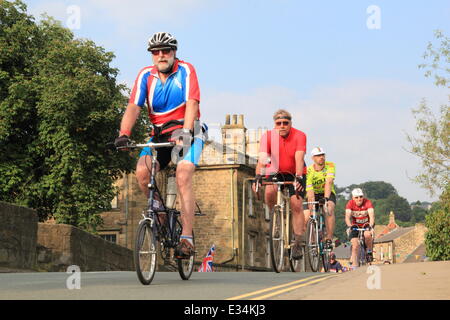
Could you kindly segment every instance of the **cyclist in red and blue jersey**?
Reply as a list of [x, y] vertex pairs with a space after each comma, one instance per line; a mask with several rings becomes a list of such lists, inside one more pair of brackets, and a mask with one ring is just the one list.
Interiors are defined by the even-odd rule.
[[[198, 164], [204, 144], [204, 133], [207, 128], [199, 125], [200, 111], [200, 92], [196, 72], [192, 65], [175, 57], [179, 42], [168, 32], [157, 32], [149, 39], [148, 48], [152, 55], [153, 65], [142, 69], [137, 77], [124, 115], [121, 124], [119, 137], [115, 141], [116, 146], [124, 146], [128, 144], [132, 129], [143, 107], [147, 106], [149, 117], [155, 129], [150, 140], [156, 142], [165, 142], [174, 137], [173, 132], [177, 130], [176, 146], [172, 148], [164, 148], [159, 150], [157, 156], [158, 164], [158, 171], [164, 169], [170, 161], [176, 159], [176, 178], [181, 200], [181, 216], [183, 227], [180, 244], [176, 251], [176, 257], [181, 258], [187, 258], [194, 253], [192, 234], [195, 204], [192, 183], [195, 168]], [[150, 176], [149, 169], [151, 166], [151, 150], [147, 148], [142, 150], [136, 169], [136, 176], [141, 190], [149, 197], [148, 185]], [[184, 149], [180, 158], [180, 148]]]
[[[278, 180], [295, 180], [294, 185], [283, 186], [288, 188], [290, 196], [290, 201], [293, 217], [293, 235], [294, 243], [292, 249], [292, 257], [300, 260], [302, 256], [301, 247], [305, 245], [304, 231], [305, 225], [303, 210], [303, 197], [305, 196], [306, 178], [306, 167], [304, 161], [304, 157], [306, 150], [306, 136], [303, 132], [292, 127], [292, 116], [288, 111], [281, 109], [276, 111], [273, 117], [275, 129], [267, 132], [261, 137], [260, 148], [258, 163], [256, 167], [256, 173], [255, 182], [252, 187], [254, 192], [256, 191], [256, 183], [260, 184], [262, 176], [277, 174]], [[277, 201], [277, 187], [274, 185], [267, 185], [265, 192], [265, 202], [271, 211]], [[295, 195], [295, 190], [299, 192], [299, 199]]]

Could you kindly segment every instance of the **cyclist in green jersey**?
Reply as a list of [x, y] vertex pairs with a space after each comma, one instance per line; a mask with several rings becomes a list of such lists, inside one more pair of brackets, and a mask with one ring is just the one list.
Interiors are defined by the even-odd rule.
[[[308, 202], [318, 201], [318, 200], [323, 198], [326, 202], [327, 212], [325, 219], [327, 233], [325, 237], [325, 245], [327, 249], [331, 249], [335, 225], [335, 218], [334, 211], [336, 203], [336, 193], [334, 185], [335, 173], [335, 167], [334, 163], [325, 160], [325, 151], [321, 147], [317, 147], [312, 150], [312, 159], [314, 163], [307, 168], [306, 189]], [[308, 220], [312, 209], [312, 205], [309, 205], [309, 210], [305, 210], [306, 221]]]

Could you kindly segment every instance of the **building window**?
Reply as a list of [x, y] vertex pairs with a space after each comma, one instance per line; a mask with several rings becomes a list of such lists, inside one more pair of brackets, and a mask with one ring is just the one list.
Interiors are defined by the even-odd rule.
[[264, 203], [263, 207], [264, 206], [265, 217], [265, 220], [270, 221], [270, 211], [268, 206]]
[[115, 234], [101, 234], [100, 237], [105, 240], [113, 243], [117, 243], [117, 235]]
[[248, 237], [249, 263], [250, 266], [254, 266], [255, 264], [255, 256], [256, 240], [256, 236], [253, 234], [249, 234]]
[[248, 198], [247, 196], [248, 204], [248, 216], [253, 217], [255, 217], [254, 210], [253, 197], [253, 193], [252, 189], [251, 184], [247, 184], [247, 188]]
[[384, 249], [382, 245], [380, 248], [380, 260], [383, 261], [384, 259], [384, 253], [383, 250], [384, 252], [383, 248]]
[[114, 209], [118, 209], [118, 194], [116, 194], [116, 196], [112, 199], [111, 204], [111, 208]]

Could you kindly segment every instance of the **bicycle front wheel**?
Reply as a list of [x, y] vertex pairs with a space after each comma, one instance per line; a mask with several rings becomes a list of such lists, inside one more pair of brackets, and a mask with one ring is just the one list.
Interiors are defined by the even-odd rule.
[[358, 254], [358, 260], [359, 266], [363, 266], [366, 265], [367, 258], [366, 257], [366, 252], [364, 243], [360, 241], [359, 245]]
[[134, 258], [135, 262], [135, 268], [139, 279], [141, 283], [145, 285], [149, 285], [152, 281], [156, 270], [157, 262], [157, 246], [154, 231], [149, 221], [148, 220], [144, 220], [140, 222], [138, 227], [135, 244]]
[[270, 251], [272, 266], [275, 272], [278, 273], [282, 271], [284, 259], [284, 220], [283, 213], [280, 207], [277, 206], [276, 205], [272, 211], [270, 223], [270, 230], [269, 234], [270, 238]]
[[[187, 259], [177, 259], [178, 271], [180, 275], [183, 280], [189, 280], [194, 268], [195, 254], [195, 253]], [[182, 226], [178, 218], [177, 217], [176, 224], [177, 236], [180, 237], [182, 232]], [[194, 245], [194, 249], [195, 247], [195, 241], [194, 232], [192, 232], [192, 237]]]
[[311, 268], [313, 272], [317, 272], [319, 270], [320, 258], [320, 246], [318, 236], [318, 230], [316, 221], [312, 219], [309, 219], [307, 224], [306, 235], [306, 252]]

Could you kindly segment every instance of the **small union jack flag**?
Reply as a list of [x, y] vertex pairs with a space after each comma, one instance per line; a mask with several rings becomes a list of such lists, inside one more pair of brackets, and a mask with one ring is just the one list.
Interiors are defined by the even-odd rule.
[[213, 269], [212, 263], [213, 265], [213, 260], [215, 253], [215, 245], [213, 244], [211, 248], [209, 250], [206, 256], [203, 260], [198, 272], [211, 272], [215, 271]]

